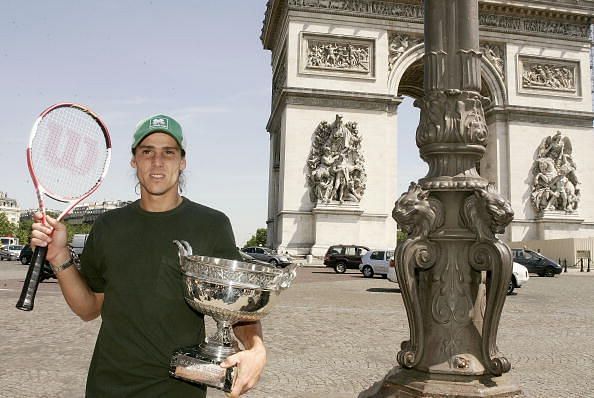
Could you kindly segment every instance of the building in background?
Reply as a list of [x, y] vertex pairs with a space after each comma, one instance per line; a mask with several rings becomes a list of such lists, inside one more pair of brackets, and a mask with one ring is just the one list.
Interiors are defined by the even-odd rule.
[[[357, 244], [376, 247], [394, 246], [397, 226], [391, 215], [397, 195], [396, 157], [398, 140], [398, 109], [404, 95], [418, 100], [424, 96], [424, 10], [422, 0], [367, 1], [269, 0], [267, 5], [261, 38], [265, 49], [271, 51], [272, 76], [271, 111], [267, 126], [270, 137], [268, 229], [268, 247], [292, 254], [321, 256], [332, 243]], [[476, 128], [484, 123], [470, 108], [457, 110], [464, 113], [465, 126], [475, 134], [488, 135], [488, 144], [477, 171], [512, 205], [515, 215], [503, 238], [509, 242], [544, 242], [563, 239], [587, 240], [594, 237], [594, 157], [590, 156], [594, 143], [591, 65], [593, 1], [559, 0], [508, 1], [480, 0], [479, 17], [483, 106], [488, 132]], [[415, 140], [429, 140], [432, 135], [443, 133], [448, 110], [435, 108], [421, 124]], [[586, 258], [590, 250], [576, 244], [572, 258]], [[427, 180], [423, 188], [438, 188]], [[464, 180], [465, 174], [450, 176]]]
[[9, 198], [6, 192], [0, 192], [0, 212], [4, 213], [7, 217], [9, 221], [15, 224], [19, 224], [21, 210], [18, 205], [17, 201], [15, 199]]
[[88, 224], [93, 224], [98, 216], [110, 210], [122, 207], [128, 205], [132, 201], [122, 201], [118, 200], [116, 201], [107, 201], [91, 203], [87, 203], [76, 206], [70, 214], [64, 218], [64, 221], [71, 225]]

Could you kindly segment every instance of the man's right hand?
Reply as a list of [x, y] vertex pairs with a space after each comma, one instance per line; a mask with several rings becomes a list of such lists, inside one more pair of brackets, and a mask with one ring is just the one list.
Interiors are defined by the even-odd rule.
[[46, 215], [46, 221], [49, 225], [42, 223], [42, 214], [38, 212], [34, 214], [34, 222], [32, 226], [31, 244], [32, 248], [38, 247], [48, 247], [46, 258], [51, 264], [60, 264], [68, 260], [70, 254], [67, 245], [67, 231], [66, 226], [53, 218]]

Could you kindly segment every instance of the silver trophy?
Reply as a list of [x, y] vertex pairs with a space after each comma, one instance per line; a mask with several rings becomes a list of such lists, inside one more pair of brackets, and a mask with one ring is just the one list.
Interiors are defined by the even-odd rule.
[[180, 348], [174, 352], [171, 362], [170, 374], [174, 377], [195, 383], [207, 385], [230, 393], [236, 374], [236, 367], [223, 369], [218, 365], [227, 357], [240, 351], [239, 346], [233, 335], [232, 328], [233, 324], [244, 321], [257, 321], [267, 315], [276, 303], [281, 292], [290, 286], [296, 275], [297, 265], [293, 264], [283, 269], [272, 268], [266, 263], [252, 259], [241, 261], [194, 255], [188, 241], [173, 241], [178, 246], [185, 300], [195, 310], [211, 317], [216, 321], [217, 331], [198, 346]]

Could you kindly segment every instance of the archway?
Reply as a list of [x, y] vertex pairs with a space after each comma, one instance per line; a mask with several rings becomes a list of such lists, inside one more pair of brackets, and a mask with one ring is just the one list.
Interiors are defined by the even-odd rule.
[[[399, 194], [406, 190], [409, 183], [425, 176], [427, 169], [426, 163], [420, 158], [418, 148], [416, 144], [416, 129], [418, 125], [420, 110], [413, 105], [414, 100], [422, 98], [424, 94], [423, 84], [424, 74], [424, 44], [420, 43], [410, 47], [393, 63], [389, 79], [390, 92], [404, 99], [398, 108], [397, 137], [397, 185]], [[504, 104], [506, 99], [505, 83], [496, 65], [484, 57], [481, 66], [482, 87], [481, 94], [490, 100], [485, 110]], [[498, 185], [497, 171], [489, 169], [485, 176], [491, 182]], [[493, 146], [485, 157], [484, 163], [489, 163], [491, 158], [499, 156]], [[490, 126], [490, 135], [496, 137], [499, 133], [496, 126]]]

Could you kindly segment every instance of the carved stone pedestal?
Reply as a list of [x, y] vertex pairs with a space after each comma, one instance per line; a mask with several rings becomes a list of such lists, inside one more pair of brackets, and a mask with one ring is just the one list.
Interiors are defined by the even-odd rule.
[[315, 238], [315, 242], [311, 250], [311, 254], [315, 256], [323, 256], [326, 252], [329, 246], [340, 243], [349, 244], [361, 241], [360, 232], [360, 228], [361, 216], [363, 212], [358, 203], [352, 202], [348, 202], [340, 203], [336, 201], [332, 201], [328, 203], [318, 203], [312, 211], [314, 216], [313, 221], [313, 229]]
[[431, 374], [395, 367], [381, 380], [359, 395], [359, 398], [411, 398], [415, 397], [430, 398], [480, 398], [484, 397], [499, 398], [516, 398], [525, 397], [516, 383], [507, 375], [497, 377], [491, 376], [464, 376]]

